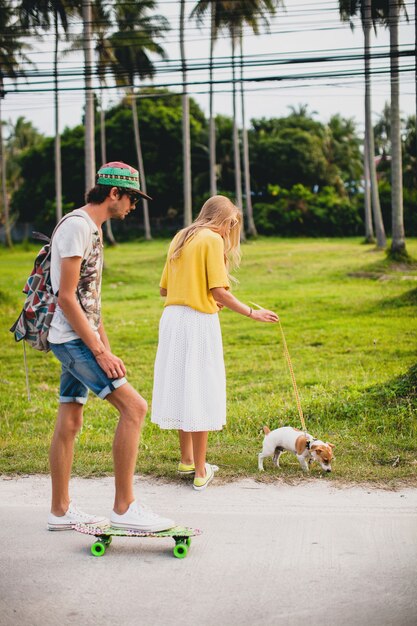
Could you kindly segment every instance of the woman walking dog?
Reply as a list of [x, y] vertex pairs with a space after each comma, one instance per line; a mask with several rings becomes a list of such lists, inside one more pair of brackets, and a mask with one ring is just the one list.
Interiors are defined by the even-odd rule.
[[206, 201], [195, 221], [176, 235], [170, 245], [160, 284], [160, 294], [166, 298], [159, 328], [159, 344], [156, 358], [152, 406], [152, 422], [157, 424], [163, 429], [179, 429], [181, 458], [178, 468], [179, 474], [194, 474], [194, 489], [203, 491], [212, 480], [217, 467], [206, 462], [208, 431], [221, 430], [226, 421], [226, 382], [221, 332], [218, 311], [224, 306], [240, 314], [261, 322], [277, 322], [279, 317], [273, 312], [265, 309], [255, 310], [236, 299], [230, 292], [230, 270], [239, 266], [241, 217], [238, 209], [227, 197], [216, 195]]

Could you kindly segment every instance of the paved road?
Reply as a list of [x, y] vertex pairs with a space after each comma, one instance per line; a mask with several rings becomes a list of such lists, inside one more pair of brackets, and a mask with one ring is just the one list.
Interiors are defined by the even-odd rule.
[[[360, 488], [335, 488], [322, 481], [309, 481], [297, 486], [257, 483], [251, 480], [212, 486], [205, 492], [195, 493], [188, 483], [170, 484], [144, 479], [136, 480], [136, 492], [157, 511], [176, 518], [177, 522], [202, 528], [204, 535], [195, 538], [187, 559], [179, 560], [172, 556], [173, 541], [169, 539], [115, 539], [104, 557], [95, 558], [90, 555], [91, 538], [71, 531], [55, 533], [45, 531], [49, 486], [47, 477], [34, 476], [16, 479], [0, 478], [0, 626], [91, 626], [244, 626], [265, 625], [282, 626], [417, 626], [417, 488], [394, 492]], [[113, 493], [112, 479], [102, 478], [93, 480], [75, 479], [72, 484], [74, 500], [83, 508], [108, 515]]]

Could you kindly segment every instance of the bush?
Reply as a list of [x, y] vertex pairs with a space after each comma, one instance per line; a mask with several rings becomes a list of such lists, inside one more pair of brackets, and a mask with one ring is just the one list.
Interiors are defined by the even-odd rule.
[[[415, 207], [417, 206], [417, 189], [413, 189], [404, 187], [403, 189], [404, 225], [406, 236], [417, 236], [417, 212]], [[384, 224], [387, 234], [391, 234], [391, 184], [386, 180], [384, 180], [379, 183], [379, 189], [381, 208], [383, 216]]]
[[351, 200], [347, 197], [340, 197], [332, 187], [324, 187], [320, 192], [315, 193], [301, 184], [296, 184], [289, 190], [276, 186], [269, 189], [271, 196], [271, 203], [254, 203], [254, 217], [257, 228], [260, 233], [269, 235], [292, 236], [338, 236], [357, 235], [361, 233], [363, 226], [358, 207], [359, 203]]

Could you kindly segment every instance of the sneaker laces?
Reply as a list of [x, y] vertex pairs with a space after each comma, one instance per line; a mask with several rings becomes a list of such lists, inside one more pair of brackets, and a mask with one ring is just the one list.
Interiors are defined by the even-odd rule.
[[84, 520], [88, 520], [94, 518], [94, 516], [90, 514], [84, 512], [79, 509], [78, 508], [75, 504], [70, 504], [67, 514], [71, 516], [72, 515], [77, 516], [81, 519]]
[[155, 519], [160, 519], [161, 516], [160, 516], [153, 511], [148, 505], [136, 503], [136, 507], [137, 507], [139, 513], [143, 512], [144, 513], [149, 517], [152, 519], [157, 520]]

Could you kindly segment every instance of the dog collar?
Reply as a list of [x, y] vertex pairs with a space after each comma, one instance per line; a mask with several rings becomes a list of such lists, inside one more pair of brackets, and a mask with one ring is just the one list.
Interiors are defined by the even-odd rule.
[[310, 437], [310, 439], [307, 439], [306, 446], [307, 449], [310, 450], [310, 447], [313, 442], [318, 440], [319, 439], [315, 438]]

